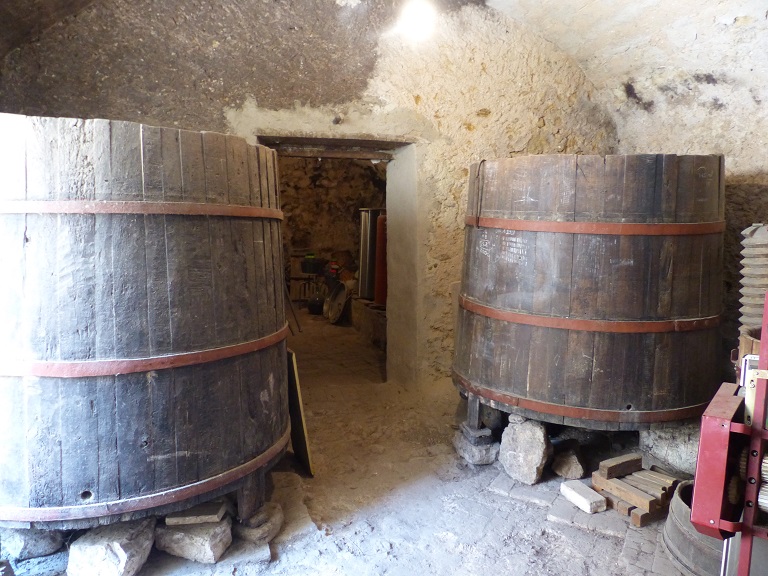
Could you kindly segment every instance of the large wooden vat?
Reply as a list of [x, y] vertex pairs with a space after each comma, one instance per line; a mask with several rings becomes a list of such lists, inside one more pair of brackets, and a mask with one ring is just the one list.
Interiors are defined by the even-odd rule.
[[275, 462], [288, 442], [287, 381], [281, 247], [275, 153], [261, 146], [248, 146], [242, 138], [111, 121], [37, 118], [0, 114], [0, 247], [2, 320], [0, 324], [0, 521], [8, 525], [80, 527], [175, 509], [235, 489]]
[[522, 157], [484, 162], [472, 167], [466, 228], [464, 266], [457, 327], [454, 378], [457, 385], [506, 410], [547, 421], [603, 429], [638, 429], [655, 422], [697, 417], [719, 386], [719, 318], [722, 296], [722, 247], [724, 198], [723, 157], [662, 155], [602, 156], [551, 155]]

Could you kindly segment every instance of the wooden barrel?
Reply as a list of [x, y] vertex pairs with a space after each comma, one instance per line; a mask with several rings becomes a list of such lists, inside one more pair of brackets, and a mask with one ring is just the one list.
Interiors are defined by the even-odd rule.
[[277, 460], [287, 445], [289, 428], [280, 221], [275, 153], [261, 146], [250, 146], [241, 138], [111, 121], [38, 118], [0, 114], [0, 247], [2, 319], [0, 326], [0, 522], [14, 526], [81, 527], [173, 510], [239, 487]]
[[693, 484], [690, 480], [678, 484], [669, 507], [669, 512], [663, 528], [661, 543], [663, 548], [667, 553], [675, 566], [681, 571], [684, 576], [718, 576], [720, 572], [723, 545], [722, 541], [698, 532], [691, 522], [691, 505], [693, 493]]
[[721, 310], [724, 213], [723, 157], [715, 156], [636, 155], [604, 156], [544, 155], [488, 161], [472, 166], [466, 224], [464, 264], [456, 340], [454, 379], [456, 384], [496, 407], [546, 421], [600, 429], [640, 429], [654, 422], [684, 419], [700, 415], [720, 384], [719, 314]]

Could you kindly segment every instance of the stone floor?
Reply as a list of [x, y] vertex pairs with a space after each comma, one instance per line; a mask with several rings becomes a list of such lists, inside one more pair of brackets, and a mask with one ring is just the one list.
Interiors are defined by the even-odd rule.
[[480, 574], [601, 576], [620, 575], [680, 575], [658, 544], [663, 521], [638, 530], [612, 510], [588, 516], [559, 496], [559, 479], [553, 477], [531, 488], [511, 480], [498, 465], [472, 467], [456, 456], [450, 441], [463, 414], [458, 395], [449, 381], [435, 383], [429, 390], [418, 390], [384, 382], [384, 355], [373, 347], [365, 346], [352, 327], [338, 326], [301, 311], [302, 333], [290, 338], [290, 345], [296, 352], [316, 477], [302, 475], [289, 454], [272, 474], [272, 500], [282, 503], [287, 518], [283, 530], [271, 544], [271, 562], [266, 563], [266, 551], [233, 547], [218, 567], [192, 564], [155, 551], [140, 575], [160, 576], [209, 574], [330, 575], [471, 575]]
[[657, 544], [663, 521], [638, 530], [613, 511], [592, 515], [579, 511], [559, 495], [559, 479], [553, 478], [531, 488], [511, 480], [498, 466], [472, 467], [456, 456], [450, 441], [464, 412], [458, 395], [449, 381], [436, 383], [430, 390], [417, 390], [385, 382], [383, 353], [364, 345], [353, 328], [333, 325], [321, 318], [300, 313], [303, 332], [290, 339], [290, 346], [296, 351], [316, 477], [295, 476], [287, 459], [273, 476], [277, 494], [287, 509], [287, 525], [272, 546], [273, 561], [264, 571], [269, 574], [348, 574], [353, 575], [484, 574], [496, 571], [516, 575], [566, 574], [575, 575], [680, 575]]

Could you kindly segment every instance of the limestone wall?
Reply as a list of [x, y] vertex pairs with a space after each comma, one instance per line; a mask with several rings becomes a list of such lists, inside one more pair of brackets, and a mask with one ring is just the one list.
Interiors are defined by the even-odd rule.
[[360, 208], [376, 208], [384, 206], [386, 163], [373, 164], [369, 161], [330, 159], [279, 157], [281, 206], [285, 215], [283, 230], [283, 240], [287, 256], [293, 250], [311, 249], [317, 257], [331, 259], [333, 252], [346, 250], [351, 252], [357, 261], [358, 256], [360, 233]]

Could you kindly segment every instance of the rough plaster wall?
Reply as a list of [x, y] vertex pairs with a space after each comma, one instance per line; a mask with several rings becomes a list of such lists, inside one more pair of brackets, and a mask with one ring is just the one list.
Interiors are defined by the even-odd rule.
[[342, 110], [342, 123], [333, 124], [333, 111], [302, 107], [277, 111], [260, 109], [252, 103], [228, 113], [230, 128], [238, 134], [271, 133], [334, 135], [371, 135], [382, 138], [404, 138], [416, 141], [418, 202], [415, 226], [423, 231], [418, 248], [404, 246], [418, 262], [417, 301], [412, 304], [418, 319], [417, 350], [418, 373], [424, 380], [449, 373], [453, 343], [453, 318], [450, 302], [450, 286], [460, 275], [468, 169], [470, 162], [522, 153], [608, 153], [615, 144], [614, 124], [591, 99], [591, 86], [580, 69], [547, 42], [525, 31], [521, 26], [491, 10], [467, 7], [456, 13], [441, 16], [434, 38], [421, 44], [410, 44], [395, 36], [382, 36], [374, 77], [370, 80], [365, 100], [348, 104]]
[[446, 374], [451, 364], [453, 347], [453, 310], [450, 297], [450, 286], [460, 275], [469, 163], [485, 158], [505, 157], [516, 154], [563, 153], [606, 153], [614, 146], [613, 125], [600, 108], [591, 102], [591, 85], [577, 66], [547, 43], [531, 35], [512, 22], [491, 12], [464, 8], [458, 15], [443, 20], [434, 40], [427, 45], [412, 47], [395, 42], [383, 42], [380, 48], [381, 57], [368, 90], [390, 108], [411, 109], [430, 121], [438, 134], [423, 151], [418, 179], [421, 202], [419, 210], [425, 235], [424, 259], [421, 264], [419, 316], [423, 323], [419, 339], [425, 346], [420, 361], [420, 374]]
[[369, 161], [329, 159], [279, 157], [279, 166], [281, 181], [281, 206], [285, 215], [283, 227], [283, 240], [287, 255], [291, 254], [293, 249], [311, 249], [317, 257], [329, 259], [334, 251], [349, 250], [357, 261], [359, 249], [360, 231], [360, 208], [375, 208], [384, 206], [386, 181], [386, 163], [373, 164]]

